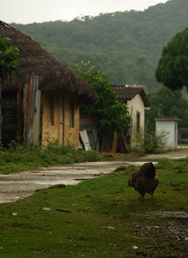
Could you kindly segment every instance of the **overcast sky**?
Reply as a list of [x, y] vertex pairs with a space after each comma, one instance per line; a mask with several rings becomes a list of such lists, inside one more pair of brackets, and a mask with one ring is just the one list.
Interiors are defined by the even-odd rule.
[[166, 3], [168, 0], [0, 0], [0, 20], [1, 20], [7, 23], [13, 23], [11, 22], [26, 24], [36, 22], [41, 23], [41, 22], [61, 20], [64, 21], [69, 21], [77, 17], [86, 15], [97, 16], [101, 13], [112, 13], [118, 11], [125, 11], [136, 10], [143, 11], [149, 7], [155, 5], [159, 3]]

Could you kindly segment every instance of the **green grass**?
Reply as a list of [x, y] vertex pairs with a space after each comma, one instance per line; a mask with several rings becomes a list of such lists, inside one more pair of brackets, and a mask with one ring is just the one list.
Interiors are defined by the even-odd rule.
[[[125, 257], [188, 257], [188, 249], [186, 240], [178, 240], [172, 237], [174, 233], [171, 233], [169, 238], [164, 236], [162, 230], [158, 236], [156, 230], [145, 230], [150, 227], [165, 227], [168, 223], [181, 224], [187, 229], [187, 219], [165, 218], [146, 216], [147, 212], [162, 211], [187, 211], [188, 191], [188, 162], [184, 161], [183, 173], [178, 173], [175, 167], [180, 162], [174, 162], [174, 167], [171, 163], [170, 169], [168, 169], [169, 163], [165, 168], [164, 160], [156, 166], [160, 182], [154, 196], [156, 202], [153, 206], [150, 195], [146, 195], [144, 204], [139, 203], [140, 198], [138, 193], [127, 185], [128, 176], [134, 167], [118, 169], [117, 171], [106, 176], [84, 181], [78, 185], [65, 187], [62, 185], [36, 191], [34, 195], [16, 202], [0, 205], [0, 253], [1, 257], [13, 258], [18, 257], [93, 257], [91, 258]], [[133, 246], [139, 247], [135, 250]], [[14, 213], [18, 214], [16, 216], [12, 215]]]
[[93, 162], [95, 161], [112, 160], [113, 157], [106, 155], [101, 155], [96, 151], [93, 150], [89, 151], [84, 151], [78, 150], [69, 144], [67, 145], [59, 145], [55, 139], [54, 142], [49, 142], [47, 146], [43, 146], [36, 144], [31, 145], [30, 151], [27, 151], [21, 144], [14, 142], [10, 144], [9, 149], [3, 149], [0, 145], [0, 174], [16, 173], [18, 172], [45, 166], [49, 166], [61, 164], [67, 164], [84, 162], [89, 161]]
[[63, 145], [59, 145], [55, 139], [53, 142], [48, 142], [48, 146], [42, 146], [39, 144], [32, 144], [28, 152], [20, 143], [14, 142], [11, 143], [8, 149], [4, 149], [0, 144], [0, 174], [5, 174], [21, 172], [40, 167], [66, 164], [86, 162], [105, 161], [117, 159], [116, 160], [127, 158], [125, 159], [133, 159], [145, 155], [142, 153], [114, 154], [108, 153], [100, 153], [93, 150], [87, 151], [75, 149], [71, 144]]

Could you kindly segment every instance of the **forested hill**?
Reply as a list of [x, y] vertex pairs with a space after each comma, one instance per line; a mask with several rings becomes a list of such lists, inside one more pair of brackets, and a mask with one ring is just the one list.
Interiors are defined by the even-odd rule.
[[86, 16], [82, 17], [78, 17], [69, 22], [60, 21], [39, 23], [35, 23], [26, 25], [18, 24], [11, 24], [15, 27], [35, 40], [45, 49], [56, 57], [60, 61], [71, 69], [75, 69], [75, 65], [81, 61], [85, 62], [89, 61], [110, 78], [113, 84], [119, 85], [132, 84], [142, 84], [147, 92], [153, 91], [160, 86], [155, 80], [154, 73], [159, 59], [161, 55], [162, 48], [177, 32], [181, 31], [188, 26], [188, 0], [171, 0], [164, 4], [158, 4], [149, 8], [143, 12], [139, 11], [120, 12], [101, 14], [95, 17]]

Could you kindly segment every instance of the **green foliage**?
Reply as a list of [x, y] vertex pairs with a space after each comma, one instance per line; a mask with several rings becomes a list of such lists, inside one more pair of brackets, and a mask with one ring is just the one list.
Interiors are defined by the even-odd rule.
[[128, 114], [128, 109], [125, 103], [115, 100], [114, 103], [109, 105], [108, 107], [102, 108], [98, 110], [98, 114], [100, 118], [100, 123], [101, 127], [106, 128], [112, 128], [113, 130], [122, 131], [120, 130], [125, 131], [129, 128], [130, 124], [130, 117]]
[[[177, 174], [172, 167], [173, 161], [163, 160], [164, 167], [160, 169], [156, 166], [160, 181], [154, 195], [156, 204], [153, 205], [148, 194], [146, 194], [144, 205], [139, 203], [139, 194], [127, 185], [128, 175], [141, 167], [129, 167], [125, 170], [94, 179], [87, 180], [75, 186], [69, 186], [59, 185], [45, 189], [37, 190], [34, 195], [28, 197], [11, 203], [1, 204], [0, 208], [1, 256], [10, 258], [19, 257], [79, 257], [104, 258], [125, 257], [129, 258], [138, 257], [150, 257], [154, 258], [165, 257], [178, 257], [187, 258], [188, 249], [186, 240], [187, 216], [183, 218], [184, 213], [186, 216], [185, 208], [187, 204], [187, 193], [188, 181], [187, 172], [181, 174]], [[182, 216], [178, 218], [178, 211], [183, 211]], [[184, 171], [188, 170], [187, 164], [184, 164]], [[164, 216], [167, 214], [172, 216]]]
[[146, 124], [148, 128], [148, 131], [154, 131], [155, 129], [155, 118], [159, 116], [176, 116], [184, 121], [178, 121], [178, 125], [180, 128], [184, 128], [188, 127], [188, 102], [183, 96], [182, 92], [179, 90], [172, 91], [166, 87], [160, 87], [160, 88], [153, 92], [148, 94], [149, 101], [151, 106], [151, 109], [145, 111], [146, 119]]
[[12, 173], [20, 171], [28, 170], [29, 169], [43, 166], [47, 166], [61, 164], [68, 164], [78, 162], [78, 163], [88, 161], [100, 161], [105, 158], [100, 156], [98, 152], [93, 150], [89, 151], [82, 151], [75, 149], [71, 144], [63, 145], [59, 145], [55, 139], [54, 141], [48, 142], [48, 146], [43, 146], [38, 143], [32, 143], [29, 152], [19, 143], [14, 141], [10, 144], [8, 149], [4, 149], [1, 145], [0, 152], [0, 173]]
[[18, 74], [20, 62], [17, 57], [18, 53], [19, 50], [16, 48], [12, 46], [8, 46], [6, 42], [11, 39], [7, 38], [4, 38], [0, 36], [0, 82], [2, 83], [10, 77], [11, 78], [13, 72], [16, 72], [14, 73]]
[[152, 131], [148, 132], [146, 130], [145, 135], [144, 142], [142, 147], [145, 153], [160, 153], [164, 152], [164, 151], [166, 144], [167, 138], [169, 133], [165, 131], [163, 131], [160, 133], [156, 134], [156, 131]]
[[78, 68], [74, 71], [82, 76], [85, 80], [92, 84], [96, 91], [98, 96], [97, 104], [89, 106], [81, 106], [81, 114], [89, 114], [93, 113], [98, 115], [99, 119], [100, 126], [103, 128], [110, 128], [117, 131], [122, 130], [128, 130], [130, 123], [130, 118], [128, 114], [128, 109], [126, 105], [122, 102], [117, 101], [115, 92], [111, 86], [111, 82], [110, 82], [109, 78], [100, 71], [96, 71], [94, 66], [90, 66], [90, 62], [84, 63], [83, 61], [75, 66]]
[[113, 83], [117, 85], [134, 84], [142, 84], [147, 92], [155, 91], [160, 85], [156, 81], [154, 76], [158, 61], [160, 57], [162, 47], [178, 32], [184, 29], [188, 21], [187, 18], [188, 0], [171, 0], [164, 4], [160, 4], [153, 6], [142, 12], [138, 11], [108, 13], [93, 17], [90, 16], [78, 17], [69, 22], [61, 21], [27, 24], [28, 25], [17, 24], [13, 24], [17, 29], [30, 36], [35, 40], [46, 50], [51, 53], [61, 62], [70, 68], [75, 69], [75, 64], [82, 60], [85, 62], [89, 60], [109, 77]]
[[155, 130], [152, 130], [147, 127], [146, 126], [145, 130], [140, 130], [140, 133], [133, 136], [132, 135], [132, 140], [133, 140], [136, 146], [131, 149], [141, 154], [146, 153], [155, 153], [153, 154], [160, 153], [164, 153], [167, 140], [167, 138], [169, 133], [164, 130], [162, 132], [158, 133], [157, 134]]
[[167, 45], [163, 47], [161, 60], [160, 58], [157, 69], [155, 74], [157, 81], [170, 88], [171, 89], [181, 89], [185, 86], [188, 87], [188, 27], [181, 32], [177, 33]]

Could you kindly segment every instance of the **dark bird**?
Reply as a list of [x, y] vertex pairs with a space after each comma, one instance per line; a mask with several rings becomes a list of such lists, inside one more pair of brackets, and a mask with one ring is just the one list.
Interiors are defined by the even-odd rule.
[[147, 193], [151, 194], [152, 199], [153, 203], [155, 203], [154, 201], [153, 194], [157, 187], [159, 182], [159, 178], [156, 177], [156, 173], [155, 166], [150, 162], [151, 163], [147, 163], [143, 164], [140, 170], [134, 172], [131, 179], [129, 177], [128, 182], [128, 184], [129, 186], [134, 188], [137, 192], [138, 191], [141, 196], [142, 196], [141, 203], [143, 203], [145, 194]]

